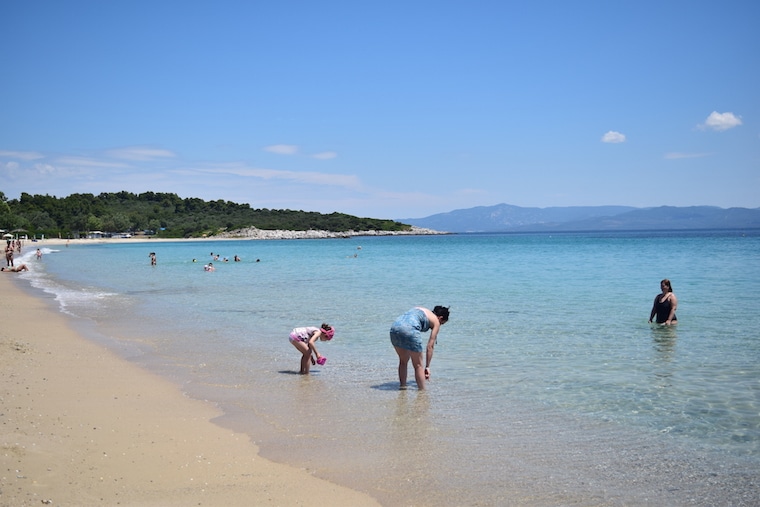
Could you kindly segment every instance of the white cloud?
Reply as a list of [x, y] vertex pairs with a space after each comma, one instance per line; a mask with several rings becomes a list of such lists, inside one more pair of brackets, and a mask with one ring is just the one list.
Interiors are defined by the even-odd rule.
[[211, 169], [203, 171], [218, 174], [231, 174], [243, 177], [249, 177], [258, 178], [266, 180], [284, 180], [293, 181], [298, 183], [324, 185], [337, 186], [353, 189], [357, 189], [362, 186], [360, 181], [357, 176], [314, 172], [304, 172], [254, 168], [241, 165], [229, 164], [231, 165], [216, 165]]
[[109, 162], [101, 160], [82, 157], [62, 157], [56, 160], [58, 164], [66, 166], [85, 167], [97, 167], [120, 168], [126, 168], [131, 167], [127, 164], [118, 162]]
[[49, 164], [39, 163], [35, 163], [31, 165], [22, 165], [15, 161], [10, 161], [0, 165], [0, 176], [15, 181], [42, 181], [49, 176], [54, 176], [56, 172], [56, 168]]
[[717, 131], [723, 131], [742, 125], [741, 117], [737, 116], [730, 112], [722, 113], [718, 113], [717, 111], [713, 111], [703, 124], [698, 125], [698, 128], [703, 129], [711, 129]]
[[48, 176], [55, 174], [57, 172], [55, 167], [49, 164], [35, 164], [34, 169], [37, 173], [41, 175]]
[[273, 145], [265, 147], [265, 151], [278, 154], [287, 155], [292, 155], [298, 153], [298, 146], [292, 145], [279, 144], [277, 145]]
[[[14, 179], [18, 177], [20, 166], [19, 162], [13, 161], [9, 161], [4, 163], [0, 164], [0, 176], [4, 179]], [[5, 183], [7, 184], [7, 180]]]
[[711, 155], [711, 153], [689, 153], [675, 152], [665, 153], [664, 158], [669, 160], [691, 158], [699, 158], [706, 157]]
[[602, 136], [601, 141], [605, 143], [622, 143], [626, 141], [626, 137], [625, 135], [615, 131], [609, 131]]
[[325, 160], [332, 159], [337, 157], [337, 153], [330, 151], [326, 151], [328, 152], [325, 152], [314, 154], [310, 157], [321, 160]]
[[10, 151], [0, 151], [0, 157], [11, 158], [25, 160], [34, 160], [44, 158], [44, 155], [36, 152]]
[[172, 158], [176, 157], [175, 153], [168, 150], [144, 147], [128, 147], [126, 148], [116, 149], [107, 151], [106, 155], [114, 158], [137, 161], [148, 161], [163, 158]]

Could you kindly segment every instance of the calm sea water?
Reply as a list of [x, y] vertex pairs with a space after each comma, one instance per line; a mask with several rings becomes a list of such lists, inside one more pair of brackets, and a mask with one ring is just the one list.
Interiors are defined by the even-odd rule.
[[[34, 271], [21, 275], [49, 294], [94, 339], [181, 384], [189, 395], [217, 403], [225, 413], [218, 423], [250, 434], [264, 456], [311, 470], [317, 475], [370, 493], [387, 505], [751, 505], [760, 502], [760, 240], [758, 232], [693, 233], [512, 234], [361, 238], [347, 240], [235, 241], [73, 245], [45, 249], [42, 261], [28, 260]], [[440, 332], [428, 391], [398, 390], [395, 355], [387, 335], [394, 317], [415, 305], [450, 305], [451, 319]], [[338, 328], [335, 340], [318, 346], [329, 361], [306, 378], [296, 374], [300, 356], [286, 339], [291, 328], [326, 321]], [[679, 300], [678, 327], [666, 328], [646, 323], [661, 278], [670, 278]], [[229, 258], [210, 274], [202, 269], [212, 253]], [[157, 252], [158, 266], [149, 265], [149, 252]]]

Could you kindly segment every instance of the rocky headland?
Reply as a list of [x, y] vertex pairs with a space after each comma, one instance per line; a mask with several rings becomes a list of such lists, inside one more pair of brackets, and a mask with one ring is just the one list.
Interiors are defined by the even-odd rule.
[[358, 231], [348, 230], [350, 231], [337, 232], [321, 230], [307, 230], [303, 231], [289, 230], [265, 230], [252, 227], [221, 233], [213, 236], [216, 239], [260, 239], [264, 240], [281, 239], [314, 239], [345, 238], [369, 236], [393, 236], [416, 235], [432, 235], [451, 234], [449, 233], [413, 226], [410, 230], [404, 231], [384, 231], [380, 230]]

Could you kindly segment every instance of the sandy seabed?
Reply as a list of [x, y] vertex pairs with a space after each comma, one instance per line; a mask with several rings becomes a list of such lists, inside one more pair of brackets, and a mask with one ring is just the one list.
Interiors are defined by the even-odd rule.
[[140, 506], [306, 506], [315, 505], [350, 506], [379, 506], [372, 497], [312, 476], [308, 470], [294, 468], [262, 459], [248, 436], [219, 427], [210, 421], [222, 413], [211, 404], [187, 398], [176, 385], [144, 370], [84, 338], [73, 329], [65, 316], [55, 311], [44, 299], [30, 296], [18, 285], [15, 272], [0, 274], [1, 307], [0, 352], [2, 375], [0, 394], [0, 506], [65, 505], [72, 506], [111, 505]]

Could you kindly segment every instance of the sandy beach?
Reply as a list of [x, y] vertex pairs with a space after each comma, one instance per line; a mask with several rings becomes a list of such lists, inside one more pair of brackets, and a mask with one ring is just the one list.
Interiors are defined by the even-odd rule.
[[84, 338], [72, 328], [66, 318], [43, 300], [28, 295], [19, 285], [14, 273], [0, 275], [3, 324], [0, 334], [0, 360], [3, 364], [0, 400], [2, 443], [0, 485], [0, 506], [77, 505], [180, 506], [195, 505], [290, 505], [379, 506], [371, 497], [311, 476], [309, 471], [286, 466], [262, 459], [248, 436], [223, 429], [210, 421], [221, 412], [209, 403], [189, 399], [174, 385], [128, 362]]

